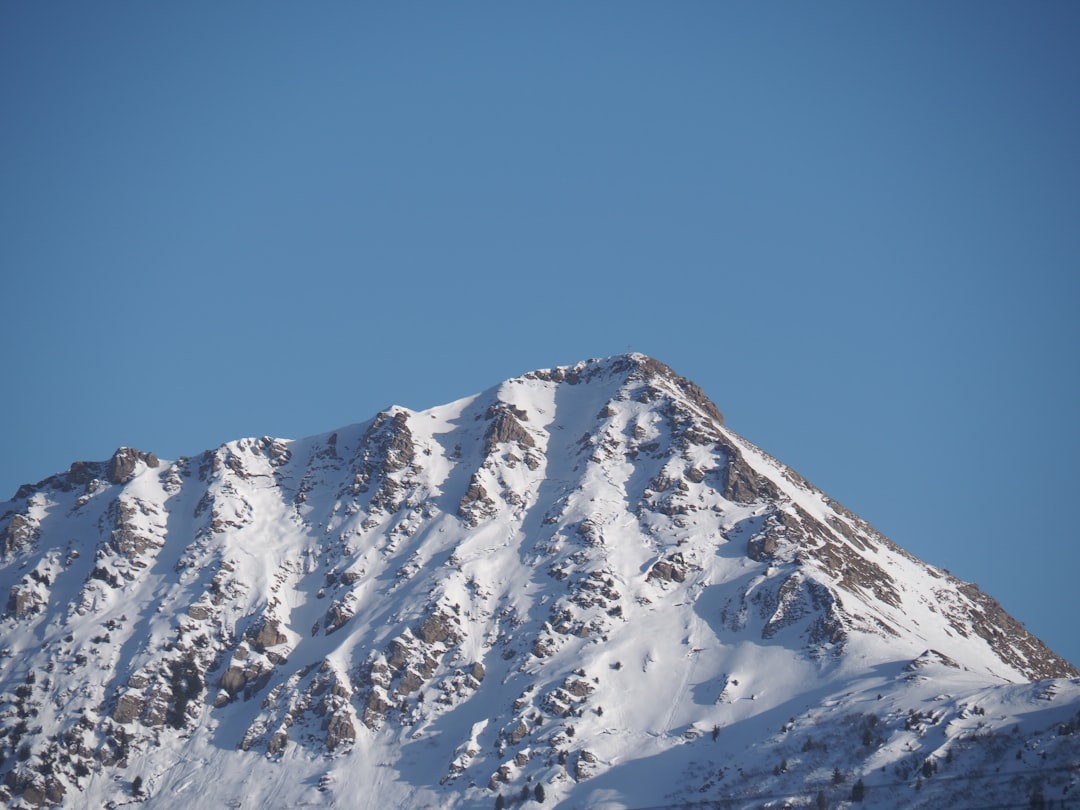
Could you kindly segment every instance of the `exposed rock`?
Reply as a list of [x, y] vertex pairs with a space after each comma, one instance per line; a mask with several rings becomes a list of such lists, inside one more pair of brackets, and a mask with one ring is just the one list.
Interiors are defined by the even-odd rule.
[[283, 751], [287, 744], [288, 740], [288, 734], [283, 730], [277, 730], [272, 736], [268, 745], [268, 754], [275, 755]]
[[934, 649], [927, 649], [916, 658], [909, 662], [905, 667], [905, 671], [912, 672], [919, 670], [932, 663], [939, 663], [951, 668], [960, 669], [960, 665], [950, 657]]
[[763, 562], [769, 559], [779, 546], [779, 539], [777, 534], [767, 531], [750, 538], [747, 544], [747, 555], [753, 560], [759, 562]]
[[[997, 655], [1033, 680], [1047, 678], [1076, 678], [1080, 673], [1076, 667], [1055, 655], [1041, 640], [1027, 632], [1023, 625], [1003, 610], [997, 601], [980, 590], [976, 584], [957, 582], [961, 592], [971, 600], [971, 606], [964, 617], [976, 634], [984, 638]], [[965, 631], [955, 615], [950, 617], [953, 628], [963, 635]]]
[[538, 658], [545, 658], [550, 656], [556, 651], [556, 645], [553, 639], [545, 636], [537, 639], [534, 643], [532, 650], [532, 654]]
[[133, 448], [121, 447], [114, 453], [107, 466], [106, 473], [107, 480], [113, 484], [124, 484], [133, 479], [136, 471], [137, 463], [141, 461], [151, 468], [156, 468], [159, 464], [158, 458], [152, 453], [146, 453]]
[[105, 466], [98, 462], [82, 461], [76, 461], [71, 464], [67, 477], [68, 485], [75, 486], [85, 485], [98, 478], [102, 477], [105, 473]]
[[6, 606], [7, 612], [11, 614], [17, 619], [22, 619], [40, 612], [47, 601], [32, 583], [26, 583], [21, 585], [12, 586]]
[[326, 736], [326, 747], [332, 750], [344, 743], [354, 742], [356, 738], [356, 731], [350, 713], [343, 707], [337, 711], [325, 723]]
[[653, 358], [636, 354], [633, 358], [637, 366], [634, 376], [640, 379], [647, 379], [651, 377], [657, 377], [673, 383], [683, 395], [707, 416], [715, 421], [718, 426], [724, 423], [723, 415], [709, 397], [705, 395], [701, 388], [691, 381], [679, 375], [667, 365]]
[[646, 580], [660, 580], [670, 582], [682, 582], [686, 580], [687, 569], [683, 555], [679, 552], [675, 552], [665, 559], [660, 560], [651, 567], [647, 575]]
[[5, 528], [2, 536], [3, 554], [5, 558], [33, 545], [38, 537], [38, 531], [36, 523], [27, 516], [20, 514], [15, 514]]
[[825, 608], [830, 598], [827, 588], [815, 582], [805, 580], [801, 574], [796, 573], [784, 580], [777, 591], [775, 602], [772, 606], [772, 612], [762, 630], [762, 638], [771, 639], [781, 630], [815, 611]]
[[419, 629], [419, 635], [426, 643], [447, 642], [452, 644], [459, 640], [458, 632], [453, 619], [449, 616], [438, 612], [429, 616], [421, 625]]
[[409, 414], [405, 411], [381, 412], [365, 433], [358, 452], [358, 464], [352, 487], [353, 494], [363, 493], [375, 488], [371, 501], [372, 507], [389, 512], [396, 512], [402, 504], [401, 484], [389, 476], [407, 468], [414, 461], [416, 450], [408, 423]]
[[511, 744], [517, 744], [529, 734], [529, 729], [523, 720], [518, 722], [518, 723], [512, 731], [510, 735]]
[[495, 504], [478, 479], [478, 474], [474, 474], [469, 487], [459, 504], [457, 514], [470, 526], [476, 526], [482, 518], [492, 516], [495, 512]]
[[139, 524], [138, 515], [147, 513], [147, 507], [137, 500], [122, 498], [113, 502], [110, 506], [108, 514], [111, 515], [114, 527], [110, 534], [110, 545], [115, 552], [129, 560], [135, 559], [151, 548], [159, 548], [162, 541], [152, 536]]
[[765, 500], [774, 500], [781, 497], [779, 489], [768, 479], [758, 473], [743, 459], [742, 454], [730, 443], [725, 449], [728, 461], [723, 473], [723, 483], [722, 496], [735, 503], [752, 503]]
[[493, 407], [488, 412], [488, 418], [492, 420], [485, 433], [485, 455], [490, 455], [500, 443], [509, 442], [515, 443], [522, 448], [530, 448], [535, 446], [535, 441], [531, 435], [518, 421], [514, 414], [525, 415], [523, 411], [511, 410], [511, 406], [508, 406], [501, 404]]
[[291, 452], [286, 441], [269, 437], [263, 437], [262, 442], [263, 447], [270, 461], [272, 467], [281, 467], [288, 463], [291, 459]]
[[226, 669], [221, 677], [219, 685], [223, 689], [231, 696], [237, 695], [243, 688], [247, 682], [247, 679], [243, 668], [238, 666], [233, 665]]
[[417, 670], [410, 667], [406, 669], [404, 674], [399, 681], [396, 690], [396, 694], [401, 695], [407, 695], [417, 691], [424, 685], [424, 678]]
[[324, 626], [328, 634], [334, 632], [348, 622], [353, 617], [353, 612], [344, 603], [334, 600], [328, 609], [324, 619]]
[[280, 625], [277, 619], [263, 619], [244, 635], [250, 640], [253, 648], [263, 653], [269, 648], [288, 642], [288, 637], [280, 631]]
[[366, 704], [362, 721], [365, 726], [370, 729], [377, 728], [383, 720], [386, 712], [390, 705], [384, 692], [380, 689], [375, 689], [370, 695]]
[[579, 536], [590, 546], [599, 546], [603, 545], [603, 538], [602, 531], [593, 518], [586, 518], [579, 523], [576, 529]]
[[582, 781], [588, 778], [592, 775], [594, 769], [593, 767], [597, 761], [596, 755], [587, 750], [582, 750], [579, 755], [575, 767], [574, 777], [576, 781]]
[[345, 585], [351, 585], [358, 581], [363, 577], [363, 573], [358, 571], [351, 570], [343, 572], [340, 576], [340, 581]]
[[576, 679], [568, 682], [564, 685], [565, 690], [575, 697], [581, 698], [586, 697], [594, 691], [594, 687], [586, 681], [580, 679]]
[[128, 692], [120, 697], [112, 714], [112, 718], [117, 722], [121, 724], [126, 724], [138, 719], [142, 714], [145, 707], [145, 699], [141, 696], [132, 692]]
[[31, 807], [56, 806], [63, 802], [66, 791], [65, 786], [52, 775], [44, 776], [32, 771], [11, 770], [5, 775], [4, 782], [5, 786], [15, 795], [21, 795], [22, 802]]

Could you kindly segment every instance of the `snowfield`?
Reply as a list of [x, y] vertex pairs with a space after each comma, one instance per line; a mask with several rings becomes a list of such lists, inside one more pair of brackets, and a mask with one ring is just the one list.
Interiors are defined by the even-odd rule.
[[301, 440], [244, 439], [174, 462], [124, 447], [108, 462], [81, 462], [0, 504], [0, 581], [8, 598], [0, 629], [0, 798], [11, 807], [495, 807], [635, 808], [640, 807], [985, 807], [1080, 801], [1080, 683], [1079, 674], [975, 588], [913, 557], [780, 463], [731, 431], [701, 389], [653, 359], [635, 353], [527, 374], [472, 397], [418, 413], [396, 406], [363, 423]]

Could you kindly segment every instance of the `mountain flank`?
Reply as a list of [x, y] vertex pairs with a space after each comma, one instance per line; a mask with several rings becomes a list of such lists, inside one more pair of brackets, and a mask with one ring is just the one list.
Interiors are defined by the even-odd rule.
[[927, 807], [1070, 801], [1080, 782], [1080, 675], [977, 588], [911, 555], [774, 458], [730, 430], [717, 407], [699, 387], [651, 357], [629, 354], [528, 373], [470, 397], [420, 412], [394, 406], [366, 421], [304, 439], [245, 438], [175, 461], [125, 447], [105, 462], [80, 462], [0, 503], [0, 587], [7, 598], [0, 629], [0, 798], [12, 807], [189, 806], [606, 807], [666, 806], [783, 807]]

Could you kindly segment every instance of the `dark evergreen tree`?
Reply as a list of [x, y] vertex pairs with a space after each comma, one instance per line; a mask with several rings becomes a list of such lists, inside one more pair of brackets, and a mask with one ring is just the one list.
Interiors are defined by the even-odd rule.
[[825, 795], [823, 791], [818, 791], [815, 804], [816, 810], [827, 810], [827, 803]]
[[542, 784], [538, 784], [535, 786], [534, 795], [535, 800], [539, 803], [543, 803], [545, 800], [545, 792]]
[[166, 713], [166, 722], [171, 726], [177, 729], [183, 728], [186, 723], [186, 712], [189, 701], [199, 696], [205, 686], [197, 666], [192, 660], [185, 661], [174, 661], [170, 663], [170, 684], [172, 695], [172, 701]]
[[865, 798], [866, 792], [866, 786], [861, 778], [852, 786], [851, 796], [851, 800], [855, 802], [861, 802]]
[[500, 792], [496, 798], [495, 805], [495, 810], [505, 810], [505, 800], [502, 794]]

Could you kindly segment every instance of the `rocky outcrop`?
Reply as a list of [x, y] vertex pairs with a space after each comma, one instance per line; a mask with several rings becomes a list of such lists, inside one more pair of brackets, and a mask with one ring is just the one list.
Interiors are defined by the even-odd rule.
[[120, 498], [111, 504], [108, 513], [112, 519], [113, 528], [110, 533], [109, 542], [112, 551], [128, 560], [133, 560], [144, 554], [147, 550], [159, 548], [163, 541], [152, 533], [146, 525], [149, 521], [139, 519], [153, 516], [157, 512], [156, 508], [137, 499]]
[[325, 631], [329, 634], [335, 632], [347, 623], [353, 617], [353, 611], [350, 603], [345, 601], [340, 601], [335, 599], [328, 608], [323, 621]]
[[51, 775], [44, 776], [28, 770], [12, 770], [7, 773], [3, 785], [13, 794], [20, 796], [25, 805], [34, 808], [59, 805], [63, 802], [66, 792], [64, 784], [55, 777]]
[[264, 689], [268, 684], [273, 673], [272, 668], [263, 658], [243, 655], [243, 648], [241, 648], [221, 675], [218, 684], [224, 695], [219, 694], [214, 704], [219, 707], [240, 696], [248, 699]]
[[356, 738], [356, 730], [351, 712], [346, 707], [342, 707], [327, 718], [324, 729], [326, 733], [325, 742], [327, 748], [333, 751], [344, 744], [354, 742]]
[[251, 627], [245, 635], [250, 641], [253, 648], [261, 652], [265, 652], [270, 648], [286, 643], [289, 639], [280, 629], [280, 623], [277, 619], [269, 618], [264, 618]]
[[159, 459], [152, 453], [147, 453], [133, 448], [121, 447], [113, 455], [107, 465], [106, 472], [106, 479], [113, 484], [124, 484], [133, 479], [136, 473], [138, 463], [142, 461], [148, 468], [155, 468], [159, 466]]
[[69, 486], [81, 486], [89, 484], [93, 481], [100, 478], [106, 474], [107, 465], [104, 465], [98, 462], [77, 461], [72, 463], [66, 477]]
[[441, 612], [435, 612], [426, 618], [419, 627], [419, 636], [426, 644], [443, 643], [450, 645], [455, 644], [460, 640], [459, 623], [451, 615]]
[[723, 441], [724, 449], [727, 460], [723, 473], [722, 495], [728, 500], [737, 503], [752, 503], [768, 500], [774, 500], [781, 497], [780, 491], [774, 483], [754, 470], [743, 458], [741, 451], [729, 442]]
[[598, 760], [595, 754], [587, 750], [582, 750], [579, 755], [575, 764], [574, 779], [579, 782], [583, 781], [591, 776], [594, 772]]
[[649, 570], [646, 579], [650, 581], [679, 582], [684, 582], [687, 574], [687, 566], [683, 555], [679, 552], [674, 552], [667, 557], [656, 562]]
[[353, 496], [372, 491], [370, 508], [391, 513], [397, 511], [403, 503], [402, 483], [393, 476], [408, 469], [415, 460], [416, 449], [411, 430], [408, 425], [409, 415], [406, 410], [380, 412], [363, 436], [357, 456], [351, 489]]
[[37, 523], [25, 515], [15, 514], [4, 528], [0, 540], [2, 544], [2, 555], [6, 558], [32, 546], [38, 538], [38, 528]]
[[483, 519], [494, 515], [496, 511], [495, 503], [488, 494], [480, 480], [479, 474], [474, 473], [468, 489], [459, 502], [457, 514], [469, 527], [475, 527]]
[[985, 639], [996, 654], [1033, 680], [1047, 678], [1074, 678], [1080, 675], [1080, 670], [1067, 661], [1057, 656], [1039, 639], [1031, 634], [1015, 619], [1003, 610], [997, 601], [980, 590], [976, 584], [958, 582], [959, 589], [970, 601], [970, 605], [959, 617], [955, 611], [950, 617], [950, 625], [959, 633], [966, 635], [969, 628], [977, 635]]
[[485, 443], [484, 454], [489, 456], [500, 443], [513, 443], [522, 449], [535, 447], [535, 441], [531, 435], [518, 420], [527, 420], [527, 412], [502, 403], [490, 407], [487, 414], [490, 423], [485, 433]]
[[667, 365], [653, 358], [642, 355], [634, 355], [634, 360], [637, 368], [631, 378], [646, 380], [656, 378], [664, 380], [671, 384], [690, 402], [706, 416], [714, 421], [716, 425], [721, 425], [725, 422], [723, 415], [717, 407], [698, 385], [679, 375]]
[[13, 586], [10, 590], [6, 607], [7, 613], [19, 620], [39, 613], [47, 602], [47, 595], [34, 583], [25, 581], [19, 585]]

